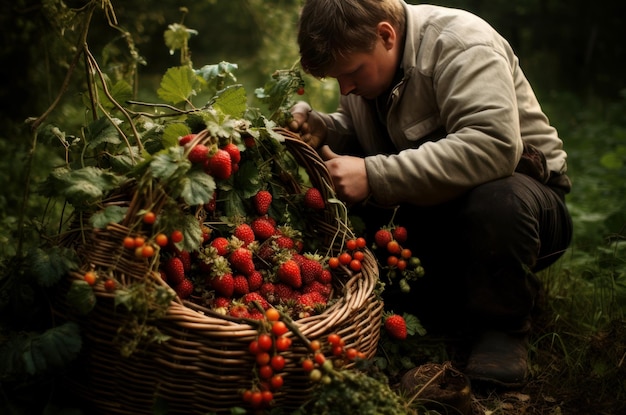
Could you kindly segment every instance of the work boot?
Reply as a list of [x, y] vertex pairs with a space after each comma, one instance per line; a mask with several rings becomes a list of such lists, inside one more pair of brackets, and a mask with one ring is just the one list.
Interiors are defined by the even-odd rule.
[[528, 339], [527, 334], [510, 333], [498, 331], [489, 331], [484, 333], [474, 346], [471, 352], [464, 373], [474, 382], [484, 383], [506, 388], [516, 388], [525, 385], [528, 369]]

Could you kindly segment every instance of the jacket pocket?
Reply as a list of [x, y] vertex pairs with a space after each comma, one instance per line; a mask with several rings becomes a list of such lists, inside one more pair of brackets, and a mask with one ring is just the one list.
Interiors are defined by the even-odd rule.
[[434, 115], [427, 118], [419, 121], [408, 126], [404, 128], [404, 133], [407, 140], [415, 142], [420, 140], [437, 130], [441, 128], [439, 124], [439, 117]]

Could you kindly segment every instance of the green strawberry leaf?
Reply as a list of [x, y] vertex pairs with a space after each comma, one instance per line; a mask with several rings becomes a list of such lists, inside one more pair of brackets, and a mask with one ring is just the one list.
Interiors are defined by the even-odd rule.
[[185, 174], [191, 167], [191, 163], [183, 156], [184, 148], [180, 146], [175, 146], [155, 155], [150, 163], [150, 166], [153, 177], [164, 180], [169, 180]]
[[263, 183], [261, 182], [257, 165], [251, 161], [246, 161], [241, 163], [238, 171], [234, 179], [234, 187], [240, 194], [241, 198], [246, 199], [252, 197], [263, 187]]
[[211, 91], [217, 91], [222, 89], [227, 85], [237, 82], [237, 79], [234, 74], [234, 71], [238, 69], [238, 65], [223, 61], [217, 64], [206, 65], [195, 71], [195, 74], [203, 78], [206, 82], [206, 87]]
[[120, 177], [108, 172], [95, 167], [87, 167], [77, 170], [71, 170], [65, 167], [54, 169], [38, 190], [45, 196], [52, 197], [56, 196], [65, 197], [69, 203], [78, 209], [89, 205], [102, 198], [102, 196], [119, 185], [121, 181]]
[[195, 94], [194, 85], [196, 81], [193, 70], [189, 66], [170, 67], [166, 72], [161, 81], [160, 87], [157, 91], [158, 96], [165, 101], [177, 104], [188, 100], [188, 98]]
[[73, 250], [55, 246], [47, 250], [38, 248], [29, 252], [27, 262], [39, 285], [43, 287], [50, 287], [57, 283], [69, 270], [78, 268], [78, 262]]
[[215, 179], [201, 170], [192, 169], [187, 176], [183, 178], [180, 184], [180, 195], [185, 203], [191, 206], [202, 205], [207, 203], [211, 200], [216, 187]]
[[74, 280], [71, 285], [67, 295], [67, 300], [68, 304], [81, 314], [87, 314], [95, 307], [96, 299], [93, 289], [88, 283], [82, 280]]
[[234, 118], [241, 118], [247, 109], [247, 98], [245, 90], [241, 85], [233, 85], [222, 90], [217, 93], [213, 106], [217, 110]]
[[417, 334], [423, 337], [426, 333], [426, 331], [417, 317], [411, 314], [407, 313], [403, 313], [403, 317], [406, 322], [407, 334], [412, 335]]
[[191, 131], [187, 125], [180, 123], [171, 123], [166, 125], [163, 131], [162, 140], [162, 144], [164, 148], [173, 147], [177, 146], [179, 137], [181, 137], [191, 133]]
[[0, 375], [4, 380], [9, 376], [19, 376], [25, 373], [32, 375], [39, 375], [56, 368], [64, 368], [75, 359], [82, 347], [82, 339], [80, 334], [79, 327], [76, 323], [69, 322], [56, 327], [51, 328], [41, 333], [22, 333], [9, 337], [7, 341], [0, 349]]
[[100, 211], [93, 214], [90, 218], [90, 222], [93, 227], [97, 229], [104, 229], [108, 224], [113, 223], [120, 223], [124, 218], [128, 209], [127, 207], [117, 206], [109, 206], [104, 209]]
[[[108, 91], [111, 96], [115, 102], [122, 103], [127, 101], [133, 98], [133, 93], [132, 88], [126, 81], [122, 80], [118, 80], [115, 84], [111, 84], [110, 80], [107, 77], [107, 85]], [[112, 110], [116, 108], [114, 104], [104, 92], [102, 88], [101, 83], [97, 83], [98, 87], [98, 95], [101, 105], [107, 110]]]
[[186, 47], [188, 41], [191, 35], [197, 35], [198, 33], [196, 30], [190, 29], [183, 25], [178, 23], [168, 25], [168, 29], [164, 33], [164, 38], [165, 44], [169, 49], [170, 54], [174, 54], [176, 50]]
[[201, 227], [199, 225], [198, 218], [192, 215], [185, 215], [182, 219], [182, 224], [181, 229], [184, 235], [184, 238], [182, 242], [182, 249], [186, 250], [190, 252], [197, 251], [199, 247], [203, 241], [203, 236]]
[[[101, 117], [88, 125], [85, 131], [85, 137], [87, 144], [96, 146], [100, 144], [107, 143], [117, 145], [121, 143], [118, 131], [108, 118], [104, 117]], [[118, 119], [113, 119], [113, 122], [120, 125], [122, 121]]]

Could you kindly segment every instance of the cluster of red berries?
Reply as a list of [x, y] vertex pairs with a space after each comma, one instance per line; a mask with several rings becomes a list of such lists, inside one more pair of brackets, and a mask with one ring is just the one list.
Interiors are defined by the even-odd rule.
[[355, 348], [345, 348], [345, 343], [342, 337], [336, 333], [330, 333], [327, 338], [325, 348], [319, 340], [310, 341], [309, 348], [312, 354], [304, 358], [301, 363], [303, 370], [309, 374], [309, 379], [313, 382], [320, 382], [327, 384], [331, 382], [337, 368], [341, 367], [348, 361], [353, 361], [357, 359], [366, 359], [365, 354]]
[[391, 282], [400, 276], [399, 282], [400, 288], [406, 292], [410, 291], [409, 281], [422, 277], [424, 274], [424, 269], [419, 258], [413, 255], [413, 253], [410, 249], [402, 246], [408, 239], [408, 232], [405, 227], [393, 225], [389, 227], [384, 227], [378, 230], [374, 235], [375, 243], [373, 247], [379, 258], [383, 261], [382, 268], [386, 269], [388, 279]]
[[365, 256], [365, 250], [367, 246], [367, 242], [365, 238], [361, 237], [347, 240], [344, 245], [345, 249], [337, 256], [329, 258], [328, 264], [331, 269], [336, 269], [341, 266], [345, 266], [354, 272], [359, 272], [362, 267], [362, 262]]
[[284, 381], [282, 372], [287, 362], [281, 352], [286, 352], [291, 347], [292, 341], [290, 337], [286, 336], [289, 330], [285, 322], [281, 319], [280, 312], [274, 308], [265, 309], [265, 316], [269, 329], [259, 333], [256, 339], [250, 342], [248, 349], [255, 358], [255, 372], [257, 376], [251, 388], [242, 391], [242, 400], [255, 409], [265, 408], [271, 406], [275, 394], [283, 385]]
[[237, 145], [231, 142], [221, 146], [216, 143], [195, 143], [196, 134], [187, 134], [179, 139], [179, 145], [184, 146], [187, 153], [188, 160], [193, 164], [201, 165], [204, 171], [208, 174], [218, 179], [225, 180], [229, 179], [231, 175], [238, 170], [241, 157], [240, 150]]

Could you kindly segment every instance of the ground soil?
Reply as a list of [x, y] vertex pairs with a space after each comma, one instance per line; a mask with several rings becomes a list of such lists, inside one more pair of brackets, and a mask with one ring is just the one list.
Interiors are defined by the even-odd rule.
[[[613, 415], [626, 414], [626, 334], [626, 321], [614, 321], [603, 331], [587, 336], [563, 332], [557, 335], [550, 325], [536, 327], [531, 338], [531, 351], [530, 355], [531, 377], [524, 387], [513, 390], [500, 390], [480, 385], [471, 385], [471, 410], [464, 412], [451, 408], [447, 410], [434, 409], [439, 413], [474, 415], [495, 415], [499, 414], [514, 415], [530, 414], [539, 415]], [[395, 379], [395, 387], [400, 388], [400, 379]], [[451, 385], [444, 384], [449, 389]]]

